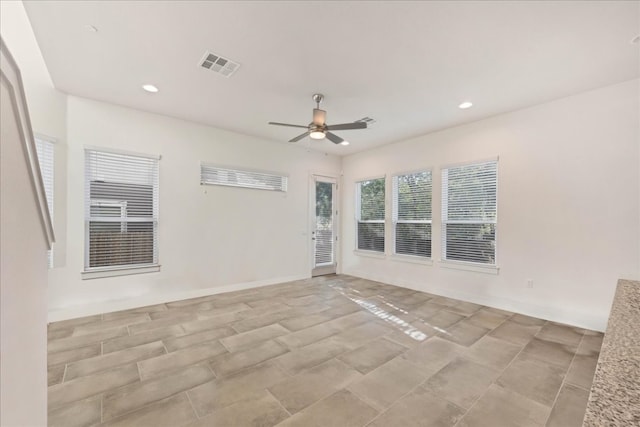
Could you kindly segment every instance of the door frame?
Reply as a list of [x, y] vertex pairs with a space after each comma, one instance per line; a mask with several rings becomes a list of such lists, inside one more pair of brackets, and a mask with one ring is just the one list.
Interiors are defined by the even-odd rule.
[[[308, 228], [309, 248], [309, 260], [310, 266], [309, 270], [312, 277], [321, 275], [338, 273], [338, 263], [340, 251], [340, 239], [339, 235], [340, 227], [339, 212], [340, 214], [340, 178], [338, 174], [328, 173], [321, 173], [311, 172], [309, 176], [309, 224]], [[314, 234], [316, 223], [316, 199], [315, 186], [318, 178], [327, 182], [333, 182], [335, 185], [333, 196], [333, 223], [334, 245], [333, 249], [334, 253], [334, 265], [315, 267], [315, 245]]]

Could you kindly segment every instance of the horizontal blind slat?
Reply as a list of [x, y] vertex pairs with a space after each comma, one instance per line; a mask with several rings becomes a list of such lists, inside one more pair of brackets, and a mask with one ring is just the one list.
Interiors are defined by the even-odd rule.
[[444, 259], [494, 265], [496, 261], [497, 186], [497, 161], [491, 161], [446, 168], [442, 170], [442, 255]]
[[85, 216], [87, 224], [88, 240], [86, 268], [131, 266], [157, 264], [157, 229], [159, 206], [159, 163], [158, 158], [106, 152], [90, 149], [85, 150]]

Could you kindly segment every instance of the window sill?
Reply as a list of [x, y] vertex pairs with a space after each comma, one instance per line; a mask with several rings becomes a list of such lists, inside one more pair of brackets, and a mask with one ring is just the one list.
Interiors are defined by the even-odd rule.
[[383, 252], [370, 251], [364, 250], [356, 249], [353, 251], [355, 255], [368, 257], [382, 259], [386, 258], [386, 254]]
[[488, 274], [497, 275], [499, 274], [499, 267], [495, 265], [486, 265], [470, 263], [462, 262], [448, 261], [442, 260], [438, 262], [442, 268], [444, 268], [460, 270], [476, 272]]
[[156, 272], [160, 271], [160, 265], [146, 265], [148, 266], [132, 267], [101, 268], [93, 269], [81, 272], [81, 277], [83, 280], [112, 277]]
[[395, 261], [405, 262], [431, 266], [433, 265], [433, 261], [431, 258], [427, 258], [423, 257], [407, 255], [397, 254], [393, 254], [390, 258]]

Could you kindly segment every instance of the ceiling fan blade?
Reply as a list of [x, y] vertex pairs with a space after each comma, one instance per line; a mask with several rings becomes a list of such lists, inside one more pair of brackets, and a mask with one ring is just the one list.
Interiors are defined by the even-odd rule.
[[293, 138], [294, 139], [289, 140], [289, 142], [296, 142], [308, 136], [310, 132], [308, 131], [304, 133]]
[[330, 130], [346, 130], [359, 129], [363, 129], [367, 128], [367, 123], [363, 122], [355, 122], [351, 123], [347, 123], [334, 125], [327, 125], [327, 129]]
[[344, 140], [344, 139], [330, 132], [326, 132], [325, 135], [327, 139], [336, 144], [339, 144], [343, 142]]
[[290, 124], [275, 122], [270, 122], [267, 124], [274, 125], [283, 126], [301, 128], [308, 128], [308, 126], [298, 125]]
[[326, 115], [326, 111], [317, 108], [313, 110], [313, 124], [321, 126], [325, 124]]

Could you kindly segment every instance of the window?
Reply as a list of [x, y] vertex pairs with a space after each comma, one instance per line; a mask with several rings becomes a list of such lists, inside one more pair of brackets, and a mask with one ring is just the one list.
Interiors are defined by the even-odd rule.
[[239, 187], [287, 192], [287, 176], [272, 173], [232, 169], [230, 168], [216, 166], [203, 163], [201, 165], [201, 184], [205, 185], [218, 185]]
[[480, 163], [451, 167], [442, 170], [442, 256], [444, 260], [469, 262], [492, 265], [496, 264], [497, 189], [497, 161], [489, 161]]
[[[35, 138], [36, 150], [42, 178], [43, 180], [45, 193], [47, 201], [48, 209], [51, 220], [53, 223], [54, 191], [54, 142], [37, 136]], [[52, 250], [48, 250], [48, 264], [49, 268], [53, 268], [53, 254]]]
[[431, 258], [431, 245], [432, 235], [431, 231], [432, 209], [432, 177], [431, 170], [403, 175], [393, 176], [393, 214], [395, 254], [407, 255]]
[[85, 224], [86, 230], [85, 271], [152, 266], [158, 264], [157, 234], [158, 218], [158, 186], [159, 162], [158, 157], [92, 150], [85, 150]]
[[385, 178], [356, 182], [357, 211], [357, 249], [379, 252], [384, 252], [385, 248], [385, 222]]

